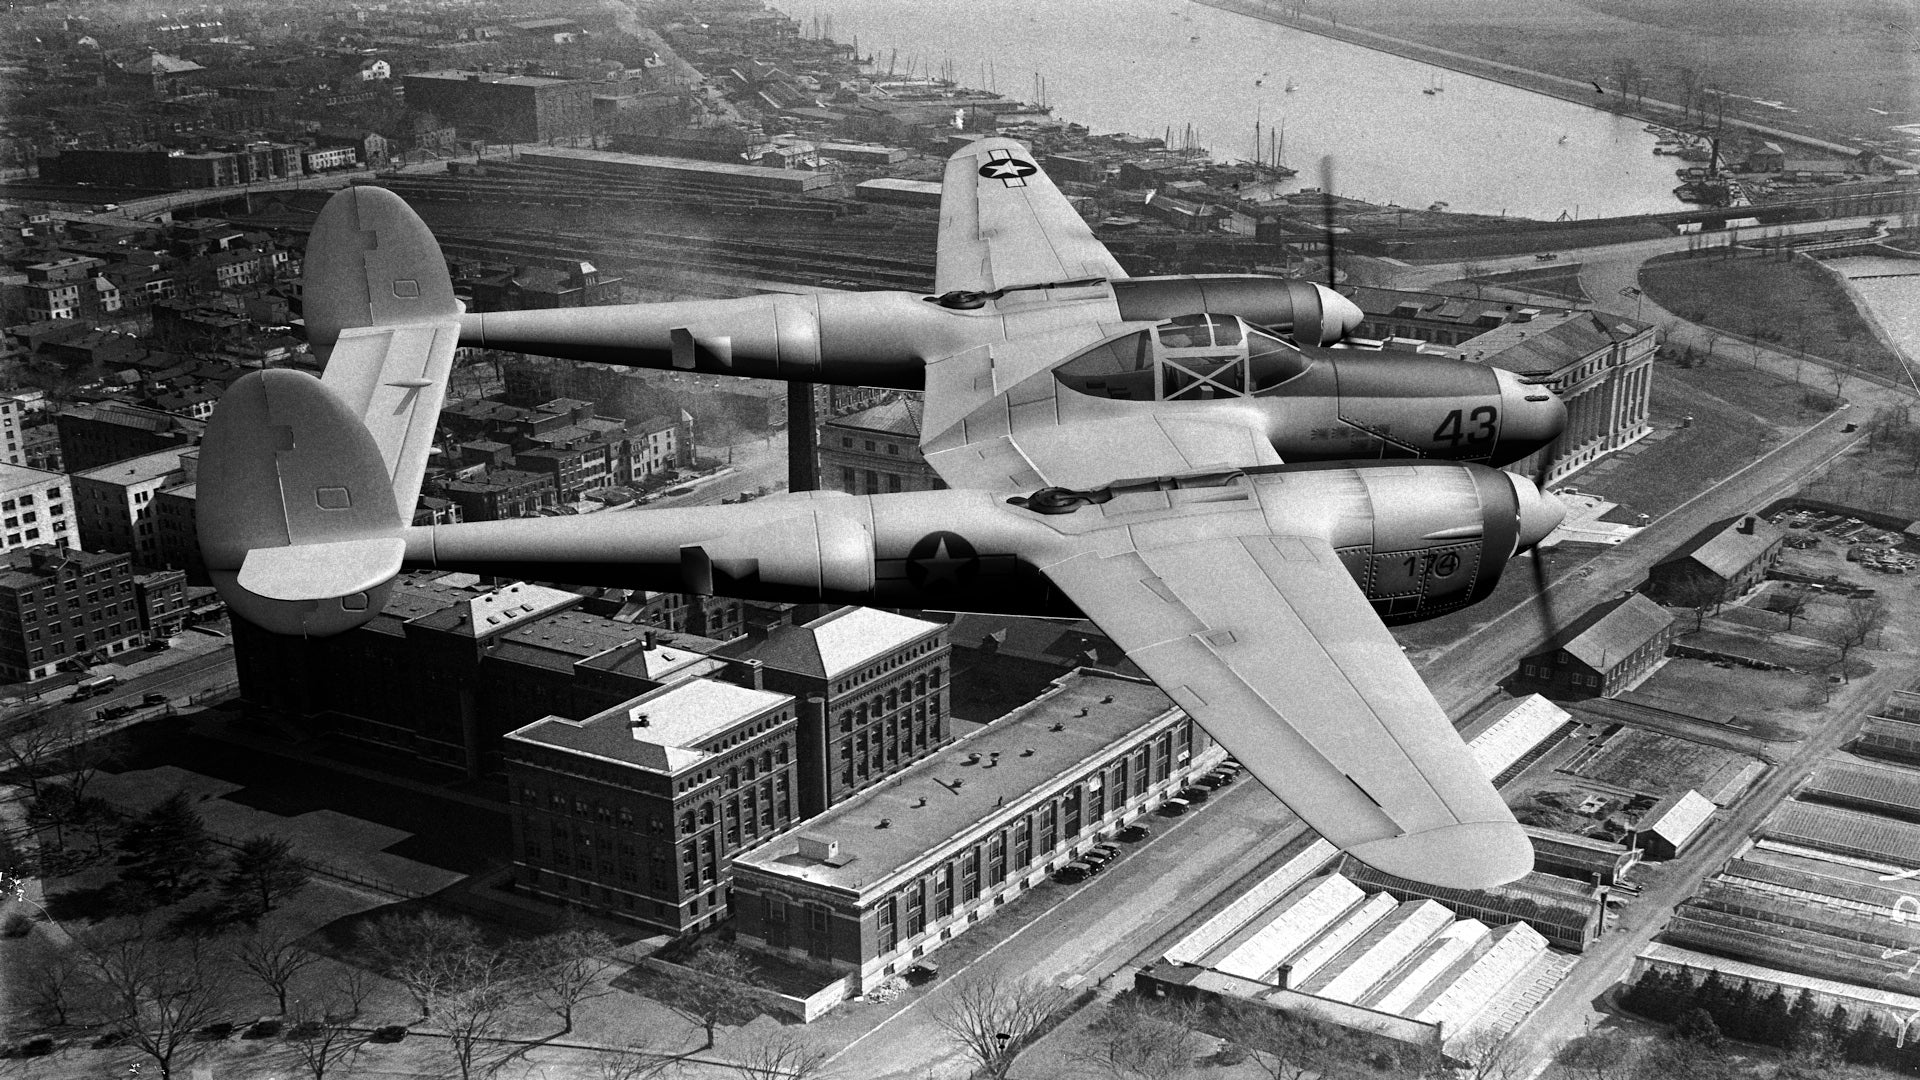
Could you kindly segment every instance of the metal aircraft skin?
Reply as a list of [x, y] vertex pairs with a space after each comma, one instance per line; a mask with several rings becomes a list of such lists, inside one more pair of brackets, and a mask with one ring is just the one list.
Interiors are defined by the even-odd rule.
[[198, 528], [205, 561], [225, 600], [243, 617], [274, 633], [325, 636], [363, 625], [383, 608], [398, 573], [410, 567], [768, 599], [1092, 618], [1181, 707], [1319, 834], [1385, 872], [1445, 887], [1481, 889], [1516, 879], [1532, 868], [1532, 845], [1384, 625], [1432, 617], [1484, 598], [1513, 554], [1529, 549], [1559, 523], [1564, 508], [1526, 479], [1476, 463], [1423, 460], [1287, 463], [1266, 460], [1146, 478], [861, 496], [811, 491], [735, 505], [410, 527], [463, 320], [437, 242], [399, 198], [374, 187], [337, 194], [317, 223], [305, 262], [309, 334], [330, 353], [322, 379], [289, 369], [252, 372], [233, 384], [213, 416], [201, 447]]
[[618, 306], [464, 314], [459, 320], [461, 344], [634, 366], [926, 391], [922, 452], [936, 471], [954, 487], [1080, 486], [1201, 470], [1356, 458], [1435, 458], [1509, 465], [1552, 443], [1566, 423], [1558, 396], [1510, 372], [1450, 358], [1314, 348], [1346, 337], [1365, 317], [1351, 301], [1320, 285], [1251, 274], [1129, 278], [1020, 143], [989, 137], [955, 152], [945, 174], [933, 292], [836, 292]]

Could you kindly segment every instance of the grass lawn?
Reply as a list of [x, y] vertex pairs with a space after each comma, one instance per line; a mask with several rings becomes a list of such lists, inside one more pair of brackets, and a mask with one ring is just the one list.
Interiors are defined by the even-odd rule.
[[[1783, 351], [1799, 350], [1841, 364], [1851, 364], [1864, 372], [1895, 379], [1904, 376], [1900, 360], [1877, 341], [1868, 323], [1830, 273], [1809, 259], [1798, 258], [1785, 262], [1761, 253], [1729, 259], [1717, 257], [1718, 248], [1692, 255], [1682, 253], [1653, 259], [1643, 266], [1638, 280], [1649, 297], [1685, 320], [1766, 342]], [[1831, 388], [1832, 377], [1824, 372], [1809, 372], [1810, 382]], [[1738, 355], [1743, 347], [1738, 341], [1722, 343], [1720, 353]]]

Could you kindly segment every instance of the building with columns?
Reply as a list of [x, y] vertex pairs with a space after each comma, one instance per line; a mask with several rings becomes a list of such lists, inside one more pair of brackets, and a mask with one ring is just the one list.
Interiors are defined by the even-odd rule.
[[1537, 312], [1500, 324], [1456, 346], [1465, 359], [1510, 370], [1552, 388], [1568, 404], [1568, 428], [1554, 444], [1508, 469], [1552, 483], [1573, 474], [1601, 457], [1636, 442], [1651, 432], [1649, 417], [1653, 360], [1657, 345], [1656, 327], [1620, 316], [1591, 310], [1570, 312]]

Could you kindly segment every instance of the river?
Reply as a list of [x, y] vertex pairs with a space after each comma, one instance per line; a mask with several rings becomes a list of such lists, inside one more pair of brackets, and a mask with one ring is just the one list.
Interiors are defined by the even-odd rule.
[[1335, 192], [1379, 203], [1423, 208], [1440, 201], [1455, 211], [1539, 218], [1611, 216], [1682, 209], [1672, 195], [1678, 158], [1653, 155], [1654, 139], [1638, 121], [1182, 0], [1078, 0], [1066, 4], [1025, 0], [791, 0], [782, 7], [811, 32], [814, 18], [885, 67], [897, 55], [897, 67], [938, 75], [949, 66], [956, 81], [1031, 101], [1038, 73], [1057, 116], [1102, 131], [1157, 135], [1197, 128], [1198, 142], [1225, 160], [1252, 156], [1255, 125], [1284, 125], [1284, 163], [1300, 171], [1295, 186], [1319, 186], [1321, 156], [1333, 157]]

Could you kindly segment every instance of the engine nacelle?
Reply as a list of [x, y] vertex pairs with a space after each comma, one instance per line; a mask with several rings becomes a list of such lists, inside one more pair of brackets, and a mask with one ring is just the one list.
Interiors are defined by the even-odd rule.
[[865, 527], [847, 518], [801, 512], [747, 532], [728, 534], [680, 547], [681, 572], [688, 591], [701, 595], [740, 595], [749, 584], [746, 594], [797, 601], [871, 594], [875, 581], [873, 536]]
[[[1476, 466], [1358, 469], [1354, 474], [1365, 485], [1370, 505], [1371, 537], [1355, 537], [1339, 547], [1343, 559], [1382, 620], [1392, 624], [1424, 620], [1471, 604], [1492, 593], [1511, 555], [1538, 539], [1528, 507], [1540, 497], [1529, 481], [1512, 473]], [[1534, 492], [1531, 502], [1521, 486]]]

